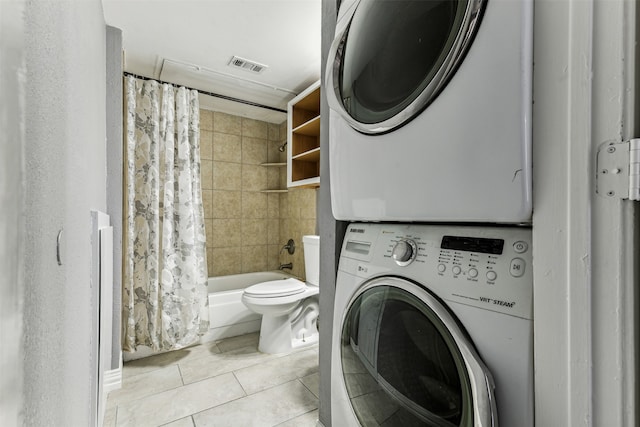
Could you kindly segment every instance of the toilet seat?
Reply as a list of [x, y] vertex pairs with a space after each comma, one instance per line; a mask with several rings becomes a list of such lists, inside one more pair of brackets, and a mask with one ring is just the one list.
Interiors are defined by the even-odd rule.
[[255, 298], [273, 298], [290, 296], [299, 294], [304, 292], [308, 289], [305, 283], [293, 278], [287, 278], [289, 279], [270, 281], [256, 284], [249, 287], [244, 291], [245, 295]]

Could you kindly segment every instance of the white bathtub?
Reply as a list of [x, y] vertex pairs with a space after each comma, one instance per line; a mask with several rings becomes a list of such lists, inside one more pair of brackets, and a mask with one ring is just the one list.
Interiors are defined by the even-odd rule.
[[268, 281], [285, 279], [294, 276], [282, 271], [259, 272], [213, 277], [208, 278], [210, 326], [209, 332], [201, 338], [201, 342], [205, 342], [248, 333], [260, 330], [261, 316], [251, 311], [242, 303], [241, 298], [244, 289], [254, 284]]
[[[241, 298], [244, 289], [251, 285], [267, 281], [285, 279], [293, 276], [283, 271], [268, 271], [213, 277], [208, 278], [210, 325], [210, 330], [200, 338], [200, 343], [214, 341], [220, 339], [260, 331], [261, 316], [252, 312], [242, 303]], [[132, 353], [128, 352], [123, 352], [123, 361], [130, 361], [158, 354], [146, 346], [138, 346], [137, 351]]]

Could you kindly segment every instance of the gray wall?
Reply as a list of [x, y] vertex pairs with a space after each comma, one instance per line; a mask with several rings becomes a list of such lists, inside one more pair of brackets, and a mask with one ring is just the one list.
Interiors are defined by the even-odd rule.
[[106, 151], [107, 159], [107, 212], [110, 216], [113, 232], [113, 331], [111, 369], [119, 369], [121, 346], [122, 258], [123, 214], [122, 210], [123, 204], [123, 130], [122, 45], [122, 30], [107, 25], [106, 34], [106, 121], [107, 143]]
[[0, 93], [2, 97], [0, 101], [0, 272], [0, 358], [0, 426], [22, 425], [19, 419], [23, 403], [22, 357], [23, 351], [21, 340], [22, 334], [23, 279], [21, 269], [23, 260], [20, 239], [24, 226], [22, 217], [23, 195], [23, 173], [22, 169], [24, 138], [23, 126], [24, 120], [23, 91], [23, 53], [24, 29], [22, 19], [24, 1], [4, 2], [0, 1]]
[[[91, 302], [91, 209], [106, 211], [105, 50], [105, 24], [100, 0], [88, 0], [80, 2], [36, 0], [28, 3], [25, 11], [26, 51], [26, 163], [24, 337], [24, 425], [88, 426], [93, 424], [91, 385], [95, 380], [96, 340], [92, 330], [96, 309]], [[62, 243], [63, 266], [59, 266], [56, 260], [56, 236], [62, 228], [64, 232]]]
[[[346, 223], [334, 220], [331, 208], [329, 165], [329, 113], [325, 95], [321, 100], [321, 182], [318, 198], [318, 226], [320, 233], [320, 281], [321, 285], [320, 300], [320, 349], [319, 360], [320, 382], [320, 402], [319, 419], [322, 424], [327, 427], [331, 426], [331, 397], [330, 393], [331, 385], [331, 352], [333, 308], [338, 259], [346, 227]], [[327, 54], [332, 41], [335, 28], [338, 2], [334, 0], [322, 0], [322, 94], [325, 94], [324, 77]]]

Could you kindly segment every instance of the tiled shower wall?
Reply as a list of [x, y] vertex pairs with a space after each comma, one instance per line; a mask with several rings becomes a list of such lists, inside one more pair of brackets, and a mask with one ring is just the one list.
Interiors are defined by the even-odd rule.
[[[286, 162], [286, 151], [281, 153], [278, 149], [286, 140], [286, 121], [281, 125], [200, 109], [201, 172], [207, 245], [208, 276], [216, 276], [277, 269], [281, 263], [293, 262], [292, 274], [304, 279], [304, 262], [302, 256], [302, 234], [315, 234], [316, 224], [316, 189], [296, 189], [286, 193], [267, 193], [262, 190], [286, 188], [286, 168], [262, 166], [263, 163]], [[293, 238], [297, 246], [295, 254], [290, 256], [285, 250], [281, 255], [280, 250], [289, 238]]]

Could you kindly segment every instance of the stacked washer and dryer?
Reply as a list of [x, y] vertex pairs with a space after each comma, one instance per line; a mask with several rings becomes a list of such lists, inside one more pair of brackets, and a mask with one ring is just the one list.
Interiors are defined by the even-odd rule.
[[531, 228], [532, 203], [531, 190], [532, 28], [533, 0], [349, 0], [341, 2], [335, 36], [327, 61], [326, 92], [330, 110], [329, 139], [332, 210], [336, 219], [350, 221], [342, 247], [337, 278], [333, 325], [331, 397], [333, 426], [486, 426], [533, 427], [533, 338]]

